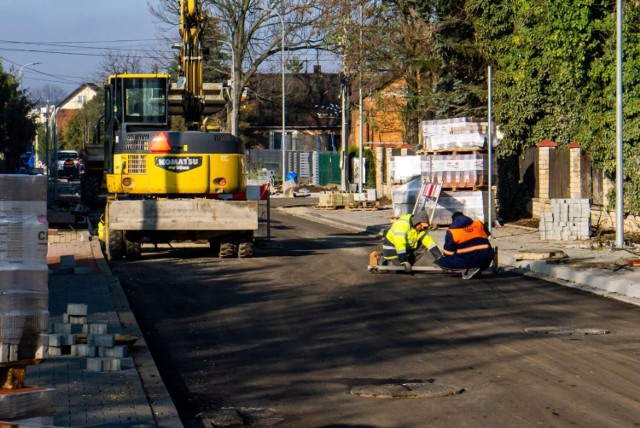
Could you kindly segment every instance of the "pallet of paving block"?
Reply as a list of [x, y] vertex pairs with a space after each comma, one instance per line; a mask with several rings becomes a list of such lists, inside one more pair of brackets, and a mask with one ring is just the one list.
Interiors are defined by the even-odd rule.
[[344, 207], [349, 210], [374, 211], [380, 207], [377, 201], [353, 201]]

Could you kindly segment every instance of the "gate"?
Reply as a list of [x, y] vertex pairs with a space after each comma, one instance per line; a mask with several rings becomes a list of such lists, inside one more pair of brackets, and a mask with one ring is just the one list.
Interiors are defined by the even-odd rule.
[[340, 153], [322, 152], [318, 152], [318, 184], [322, 186], [329, 184], [341, 184]]
[[550, 150], [549, 157], [549, 199], [559, 199], [570, 198], [570, 150], [567, 145], [558, 147], [554, 150]]

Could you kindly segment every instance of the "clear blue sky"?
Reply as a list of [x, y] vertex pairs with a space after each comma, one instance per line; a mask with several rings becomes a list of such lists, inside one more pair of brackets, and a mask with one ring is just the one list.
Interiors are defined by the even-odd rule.
[[57, 85], [63, 89], [65, 96], [84, 82], [93, 82], [106, 52], [110, 49], [114, 52], [119, 50], [148, 57], [157, 56], [151, 51], [158, 50], [168, 51], [170, 47], [162, 37], [178, 38], [178, 27], [173, 27], [168, 34], [162, 33], [163, 28], [150, 13], [148, 3], [157, 4], [154, 0], [0, 0], [0, 51], [4, 72], [13, 69], [16, 74], [24, 64], [39, 62], [43, 64], [24, 66], [22, 76], [22, 87], [31, 90], [47, 85]]

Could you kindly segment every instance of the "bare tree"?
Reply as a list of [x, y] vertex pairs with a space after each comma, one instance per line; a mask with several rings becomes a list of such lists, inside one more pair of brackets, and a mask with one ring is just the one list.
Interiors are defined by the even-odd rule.
[[[211, 51], [228, 50], [231, 54], [231, 62], [229, 75], [231, 83], [230, 100], [227, 106], [228, 123], [231, 129], [237, 129], [238, 121], [238, 109], [243, 89], [259, 69], [264, 66], [268, 59], [279, 56], [283, 43], [282, 35], [284, 26], [284, 50], [288, 52], [308, 50], [324, 46], [324, 39], [316, 30], [314, 25], [322, 15], [320, 8], [307, 0], [262, 1], [258, 0], [203, 0], [201, 5], [209, 18], [209, 25], [216, 28], [220, 37], [216, 46], [209, 46]], [[160, 0], [157, 7], [150, 6], [154, 15], [166, 26], [179, 21], [179, 5], [177, 0]]]
[[37, 105], [43, 106], [47, 104], [57, 105], [64, 99], [66, 95], [64, 90], [60, 86], [48, 84], [30, 91], [30, 97], [35, 101]]

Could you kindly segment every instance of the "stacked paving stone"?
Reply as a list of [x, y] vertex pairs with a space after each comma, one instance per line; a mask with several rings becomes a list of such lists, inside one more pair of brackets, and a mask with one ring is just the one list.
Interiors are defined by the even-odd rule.
[[88, 305], [78, 303], [69, 303], [63, 317], [63, 323], [51, 323], [50, 332], [48, 336], [48, 353], [49, 357], [68, 355], [87, 358], [87, 370], [101, 372], [118, 371], [122, 369], [122, 362], [129, 357], [127, 345], [117, 345], [115, 334], [108, 334], [108, 325], [104, 323], [88, 323]]
[[46, 260], [47, 242], [47, 178], [43, 176], [13, 175], [0, 175], [0, 421], [15, 421], [34, 420], [38, 418], [51, 418], [53, 414], [54, 390], [49, 388], [25, 387], [26, 367], [38, 363], [45, 359], [46, 338], [42, 335], [47, 331], [49, 321], [48, 302], [48, 269]]
[[540, 236], [542, 240], [582, 240], [590, 238], [590, 199], [573, 198], [569, 199], [551, 199], [551, 210], [541, 214], [539, 226]]
[[[488, 123], [476, 118], [461, 117], [447, 119], [422, 121], [422, 131], [424, 144], [423, 149], [425, 153], [421, 158], [421, 182], [441, 184], [443, 189], [434, 212], [432, 221], [434, 225], [449, 225], [453, 212], [460, 211], [472, 218], [484, 221], [488, 215], [489, 185], [489, 158], [487, 138]], [[492, 162], [492, 175], [496, 176], [496, 162]]]

